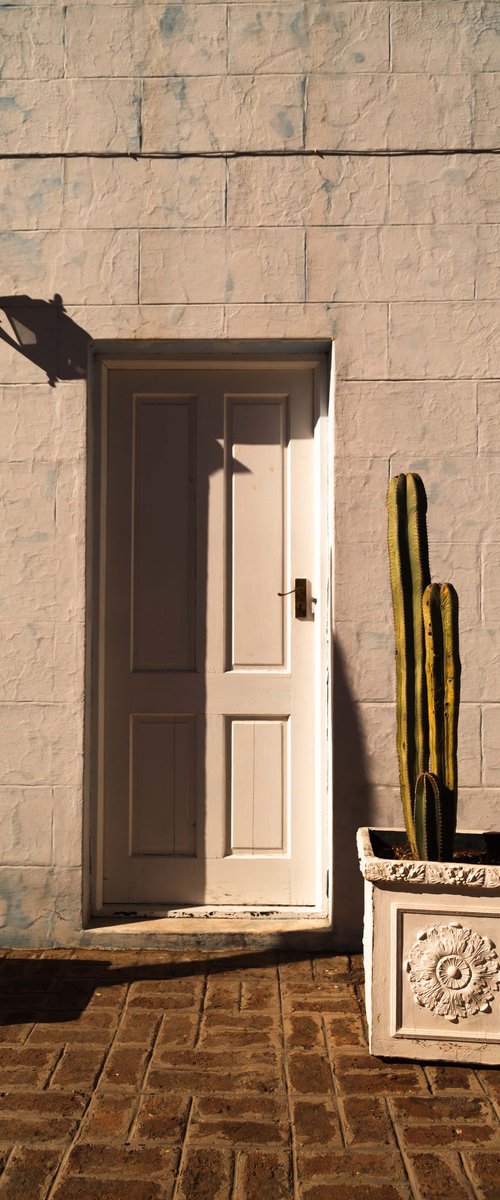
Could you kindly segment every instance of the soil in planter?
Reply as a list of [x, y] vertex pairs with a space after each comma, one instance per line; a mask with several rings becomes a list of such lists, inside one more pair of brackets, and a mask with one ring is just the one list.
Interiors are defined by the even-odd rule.
[[[500, 832], [491, 832], [478, 835], [474, 835], [474, 846], [466, 834], [456, 834], [456, 846], [452, 861], [457, 862], [465, 862], [475, 865], [500, 865]], [[371, 831], [371, 838], [373, 849], [377, 857], [392, 860], [407, 860], [412, 861], [413, 857], [409, 843], [405, 835], [401, 833], [391, 835], [390, 840], [376, 831]]]

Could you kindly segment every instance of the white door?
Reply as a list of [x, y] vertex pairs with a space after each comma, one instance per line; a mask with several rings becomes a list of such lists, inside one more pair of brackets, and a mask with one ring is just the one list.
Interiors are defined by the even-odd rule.
[[110, 371], [104, 436], [105, 452], [103, 595], [101, 769], [104, 834], [104, 902], [122, 905], [314, 905], [316, 897], [315, 858], [316, 848], [314, 602], [309, 600], [306, 620], [296, 616], [293, 589], [296, 576], [309, 581], [315, 596], [313, 370], [307, 367], [178, 365], [159, 368], [117, 368]]

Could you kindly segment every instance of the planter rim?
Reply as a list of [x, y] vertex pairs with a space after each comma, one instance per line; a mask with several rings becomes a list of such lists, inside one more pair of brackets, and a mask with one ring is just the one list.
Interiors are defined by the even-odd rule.
[[[377, 856], [372, 843], [372, 834], [393, 838], [405, 836], [403, 830], [372, 827], [363, 827], [357, 830], [357, 845], [360, 868], [365, 879], [375, 883], [390, 883], [399, 882], [420, 887], [424, 885], [458, 886], [462, 888], [471, 888], [500, 889], [500, 865], [485, 865], [456, 861], [451, 863], [430, 861], [391, 859]], [[461, 836], [471, 839], [484, 839], [484, 833], [473, 831], [465, 831]]]

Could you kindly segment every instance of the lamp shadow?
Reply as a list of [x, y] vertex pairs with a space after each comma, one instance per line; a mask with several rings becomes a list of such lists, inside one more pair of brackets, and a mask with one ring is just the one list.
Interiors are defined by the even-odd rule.
[[85, 380], [87, 375], [87, 355], [91, 338], [89, 333], [77, 324], [67, 315], [61, 295], [56, 293], [51, 300], [34, 299], [27, 295], [7, 296], [0, 297], [0, 339], [46, 373], [49, 385], [54, 388], [58, 381]]

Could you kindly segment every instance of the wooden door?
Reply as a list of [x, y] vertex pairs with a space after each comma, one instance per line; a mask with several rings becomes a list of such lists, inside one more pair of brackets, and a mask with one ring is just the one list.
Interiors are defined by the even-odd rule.
[[315, 688], [313, 603], [305, 620], [295, 617], [295, 595], [279, 596], [293, 588], [296, 575], [314, 583], [313, 369], [276, 366], [178, 366], [174, 367], [111, 369], [105, 421], [105, 520], [102, 680], [102, 794], [104, 817], [104, 902], [122, 905], [298, 906], [315, 903]]

